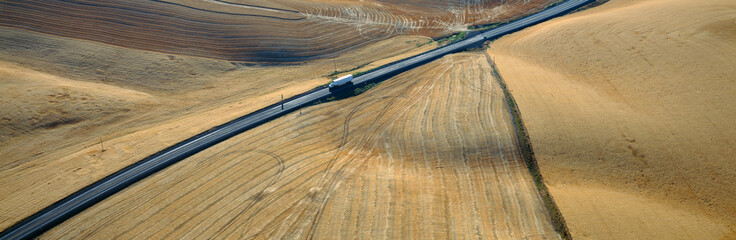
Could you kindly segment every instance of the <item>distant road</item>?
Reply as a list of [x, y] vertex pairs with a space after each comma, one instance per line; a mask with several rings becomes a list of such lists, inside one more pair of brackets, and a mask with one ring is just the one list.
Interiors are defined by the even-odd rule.
[[[332, 95], [328, 88], [321, 88], [304, 93], [278, 104], [272, 105], [217, 127], [186, 140], [123, 169], [92, 184], [27, 218], [0, 234], [0, 240], [11, 239], [30, 239], [39, 235], [76, 214], [138, 181], [175, 163], [238, 134]], [[479, 47], [484, 42], [522, 29], [578, 8], [595, 0], [569, 0], [556, 6], [458, 42], [405, 59], [358, 77], [352, 80], [357, 87], [368, 83], [381, 81], [446, 55], [474, 47]], [[347, 88], [341, 91], [351, 90]]]

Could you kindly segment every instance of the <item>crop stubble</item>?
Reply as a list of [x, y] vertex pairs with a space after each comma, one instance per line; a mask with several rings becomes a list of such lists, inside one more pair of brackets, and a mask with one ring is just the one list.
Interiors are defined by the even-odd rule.
[[550, 0], [520, 1], [452, 1], [440, 3], [433, 1], [418, 1], [399, 3], [388, 1], [305, 1], [285, 0], [263, 1], [228, 1], [216, 0], [198, 1], [186, 0], [126, 1], [104, 0], [8, 0], [0, 2], [0, 26], [22, 29], [60, 36], [89, 40], [125, 47], [167, 53], [255, 63], [299, 63], [333, 56], [388, 38], [409, 34], [436, 37], [463, 30], [470, 25], [507, 20], [522, 14], [536, 11], [554, 1]]
[[306, 91], [329, 81], [328, 74], [335, 69], [352, 69], [358, 66], [415, 54], [434, 48], [435, 44], [420, 45], [430, 40], [424, 37], [404, 36], [372, 44], [336, 58], [292, 66], [244, 66], [225, 61], [155, 53], [45, 35], [2, 27], [0, 31], [0, 45], [4, 54], [0, 56], [0, 114], [0, 182], [9, 183], [0, 185], [0, 228], [4, 229], [12, 224], [75, 191], [117, 170], [186, 138], [280, 100], [280, 93], [287, 97]]
[[280, 118], [206, 150], [143, 181], [87, 210], [44, 235], [51, 238], [333, 238], [514, 238], [557, 238], [546, 211], [520, 155], [503, 94], [491, 74], [491, 68], [482, 54], [457, 54], [400, 75], [359, 96], [325, 104]]
[[[386, 9], [355, 2], [310, 3], [291, 1], [102, 1], [70, 0], [66, 1], [0, 1], [0, 20], [2, 39], [1, 73], [3, 114], [0, 139], [3, 159], [0, 177], [5, 184], [0, 188], [1, 202], [0, 228], [5, 228], [76, 190], [112, 172], [175, 142], [277, 100], [280, 93], [291, 95], [326, 82], [324, 76], [333, 68], [348, 69], [402, 52], [425, 43], [426, 38], [393, 36], [414, 33], [432, 36], [456, 29], [450, 26], [474, 24], [532, 11], [544, 5], [543, 1], [510, 1], [501, 9], [492, 2], [449, 1], [451, 13], [438, 3], [426, 4], [384, 2]], [[215, 59], [236, 60], [248, 62], [301, 62], [312, 59], [336, 56], [331, 60], [313, 61], [295, 66], [249, 66]], [[439, 19], [416, 18], [416, 12], [438, 13]], [[104, 44], [56, 37], [52, 35], [96, 41]], [[295, 55], [284, 54], [284, 50], [299, 52]], [[425, 50], [433, 47], [430, 43], [420, 48]], [[386, 37], [390, 40], [370, 44]]]

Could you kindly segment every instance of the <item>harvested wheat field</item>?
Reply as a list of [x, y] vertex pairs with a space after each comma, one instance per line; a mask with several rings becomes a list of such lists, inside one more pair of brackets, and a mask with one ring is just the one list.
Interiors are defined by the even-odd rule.
[[226, 61], [142, 51], [85, 41], [49, 36], [21, 30], [0, 28], [0, 174], [0, 229], [3, 229], [105, 176], [187, 138], [280, 100], [281, 96], [290, 97], [328, 82], [332, 71], [345, 71], [366, 65], [404, 57], [426, 51], [438, 46], [427, 37], [402, 36], [371, 44], [332, 59], [291, 66], [247, 66]]
[[729, 0], [692, 1], [688, 0], [613, 0], [601, 6], [547, 22], [501, 39], [493, 43], [490, 51], [519, 106], [531, 138], [542, 173], [575, 239], [732, 239], [736, 237], [736, 143], [736, 34], [736, 2]]
[[440, 1], [432, 0], [412, 1], [352, 0], [334, 1], [312, 0], [299, 1], [295, 0], [158, 0], [154, 1], [142, 0], [121, 1], [111, 0], [5, 0], [0, 2], [0, 26], [29, 30], [54, 35], [95, 41], [118, 46], [166, 53], [254, 63], [298, 63], [337, 55], [392, 37], [409, 34], [436, 37], [463, 30], [472, 25], [503, 21], [540, 10], [555, 0], [528, 0]]
[[258, 127], [217, 145], [160, 172], [105, 200], [46, 233], [43, 238], [136, 238], [293, 239], [297, 238], [338, 239], [428, 238], [543, 239], [558, 238], [534, 184], [519, 152], [513, 124], [501, 89], [491, 74], [491, 68], [484, 53], [467, 53], [449, 56], [391, 79], [361, 95], [304, 109], [302, 113], [293, 113]]

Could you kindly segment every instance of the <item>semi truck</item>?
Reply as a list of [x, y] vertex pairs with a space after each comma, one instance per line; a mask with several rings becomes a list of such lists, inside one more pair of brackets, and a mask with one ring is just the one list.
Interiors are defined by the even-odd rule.
[[328, 87], [331, 89], [337, 87], [350, 83], [353, 79], [353, 75], [351, 74], [344, 76], [336, 79], [331, 82]]

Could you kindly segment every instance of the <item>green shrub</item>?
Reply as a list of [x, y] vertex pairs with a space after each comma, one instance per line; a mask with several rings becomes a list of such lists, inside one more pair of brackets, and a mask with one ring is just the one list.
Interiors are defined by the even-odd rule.
[[355, 88], [354, 91], [354, 95], [358, 95], [365, 92], [374, 87], [378, 85], [378, 83], [371, 83], [359, 88]]

